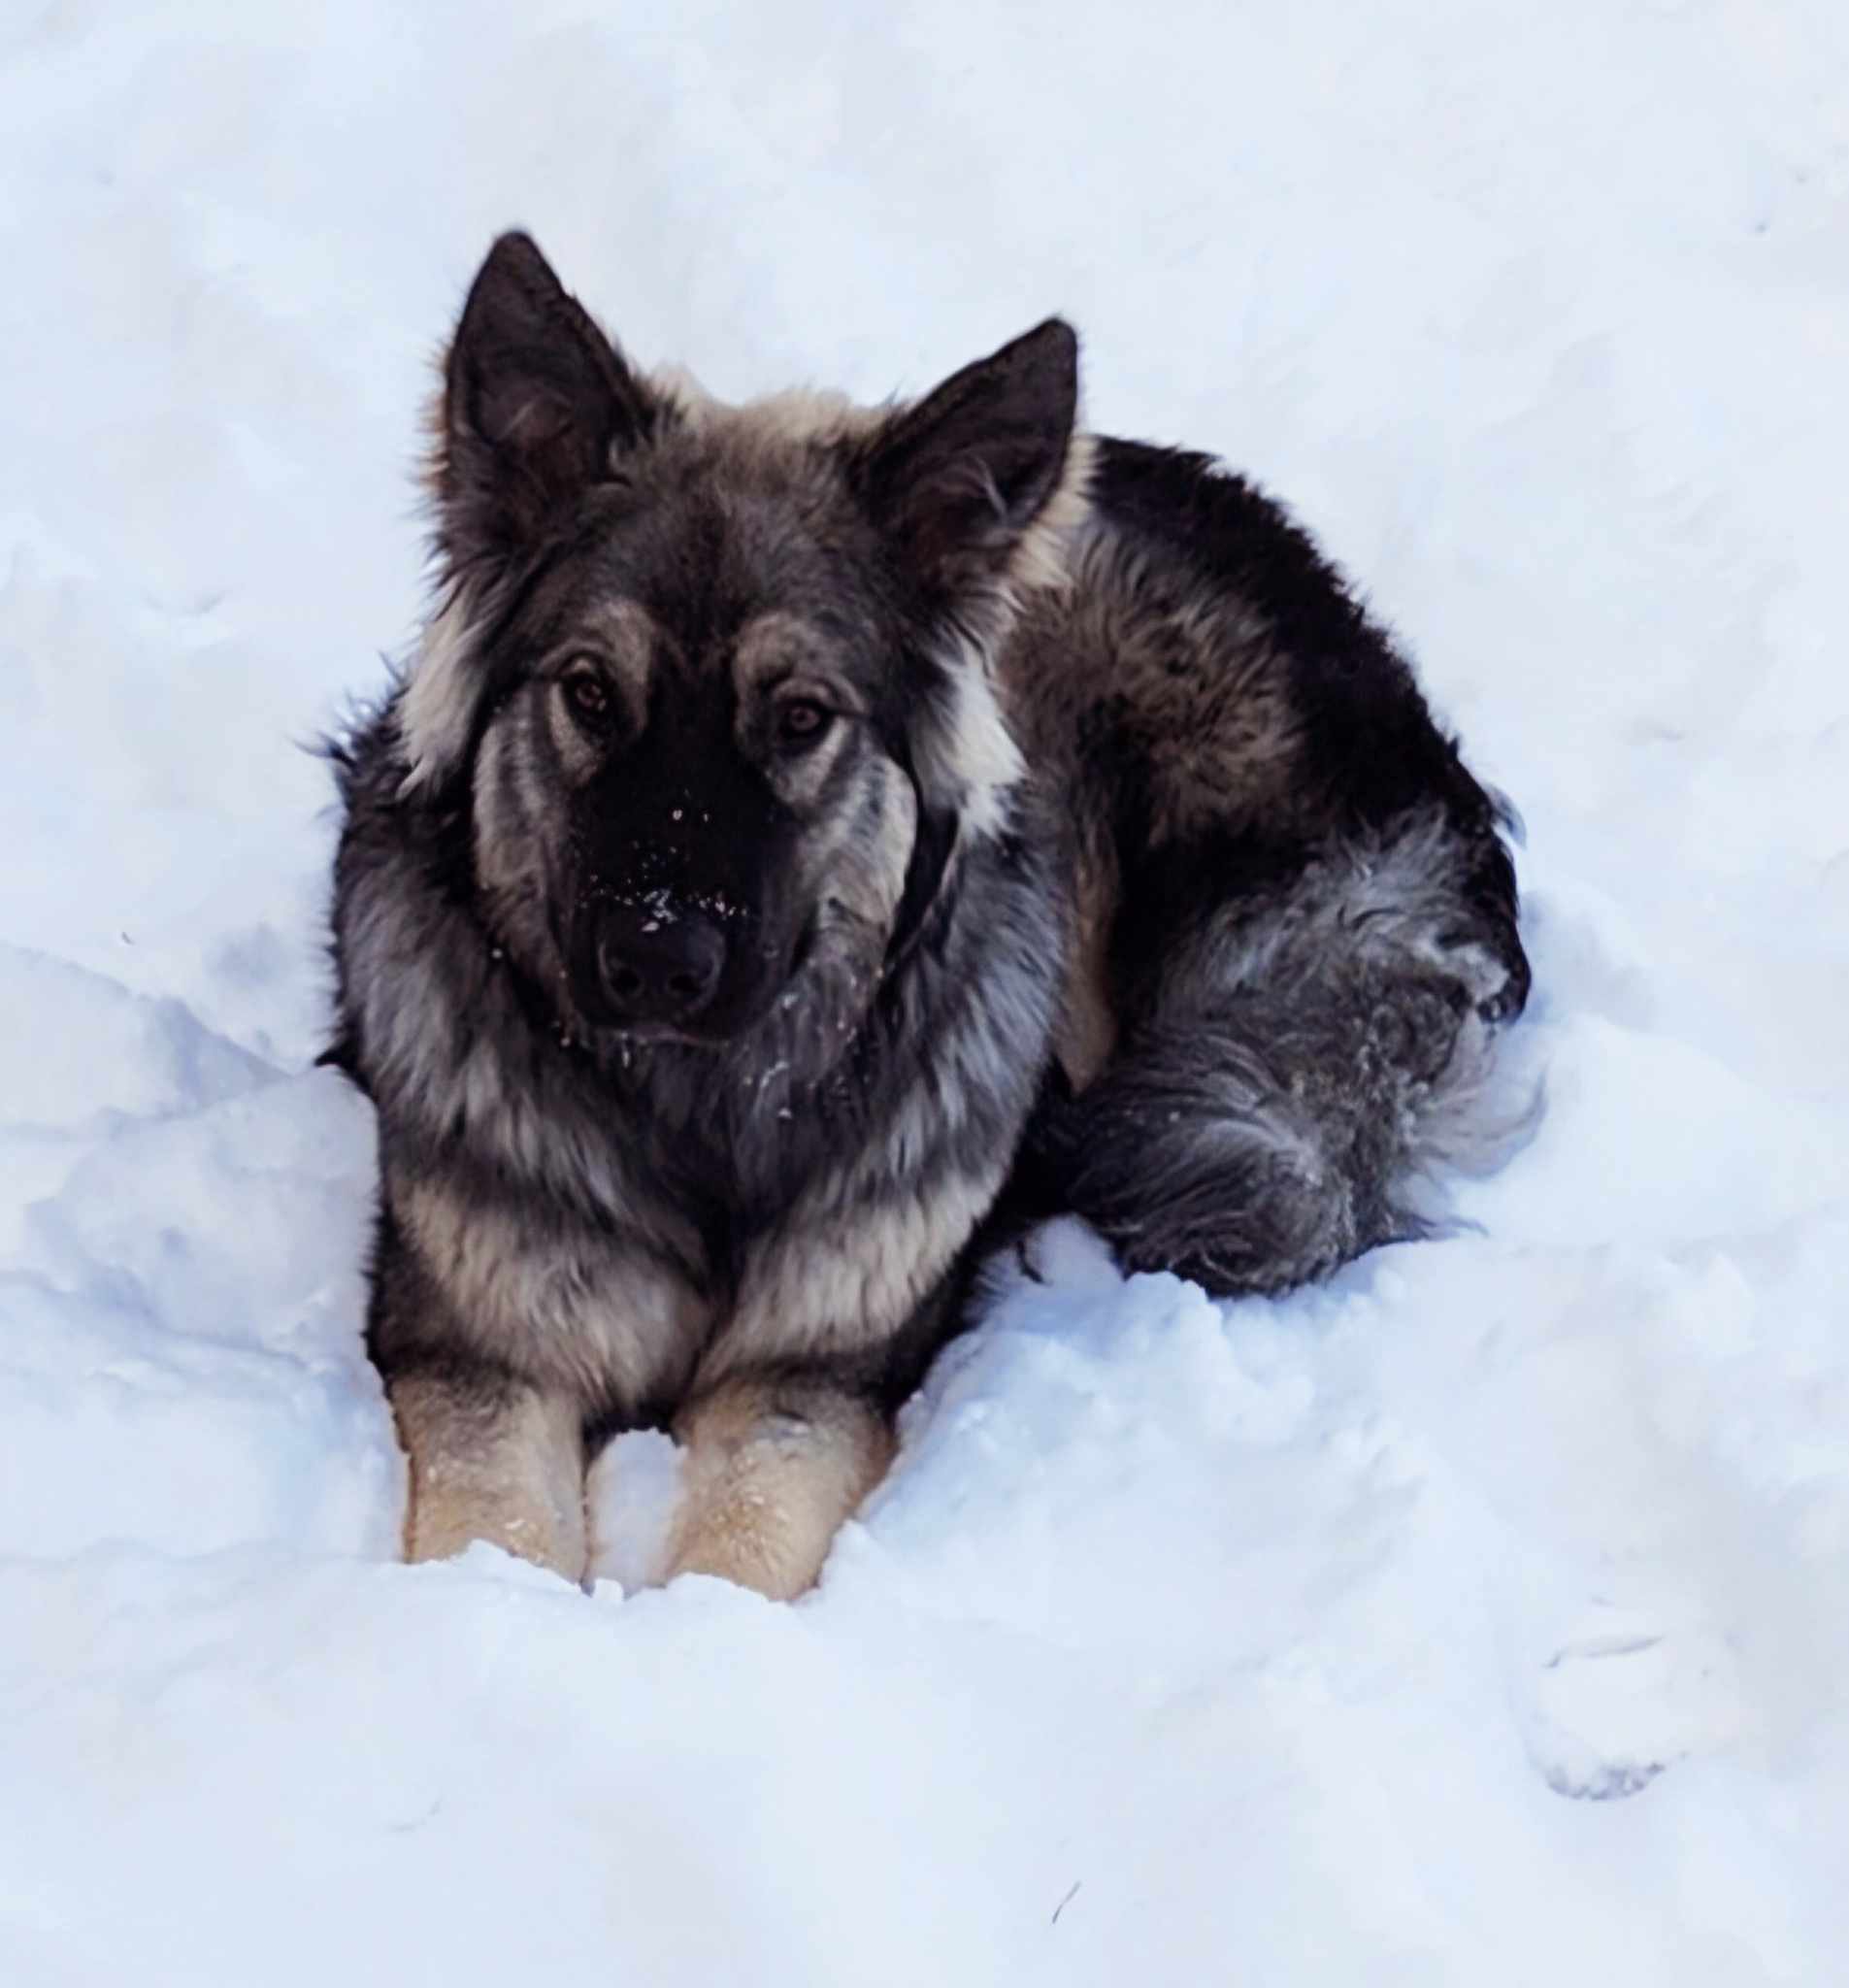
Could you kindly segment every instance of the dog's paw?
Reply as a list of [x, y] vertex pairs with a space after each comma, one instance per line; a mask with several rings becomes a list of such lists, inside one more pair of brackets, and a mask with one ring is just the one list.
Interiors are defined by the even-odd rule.
[[1438, 963], [1462, 990], [1467, 1004], [1486, 1022], [1499, 1023], [1516, 1018], [1525, 1009], [1533, 980], [1527, 954], [1513, 927], [1492, 926], [1485, 923], [1449, 931], [1439, 938], [1436, 948]]

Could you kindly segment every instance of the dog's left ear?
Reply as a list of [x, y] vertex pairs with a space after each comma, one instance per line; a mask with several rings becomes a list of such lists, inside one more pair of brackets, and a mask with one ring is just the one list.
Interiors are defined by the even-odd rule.
[[873, 438], [861, 471], [865, 500], [875, 523], [893, 538], [931, 600], [943, 604], [965, 589], [1003, 579], [1017, 549], [1061, 487], [1073, 445], [1077, 394], [1077, 339], [1068, 322], [1054, 317], [953, 376], [921, 402], [896, 415]]
[[931, 613], [949, 624], [931, 650], [910, 701], [908, 748], [918, 807], [916, 841], [887, 957], [892, 965], [907, 959], [925, 936], [964, 845], [1002, 832], [1024, 763], [997, 695], [986, 650], [998, 633], [992, 612], [1014, 580], [1047, 569], [1034, 557], [1040, 537], [1055, 546], [1074, 504], [1082, 504], [1082, 461], [1076, 459], [1077, 340], [1071, 326], [1055, 317], [953, 376], [923, 401], [896, 414], [871, 437], [859, 466], [861, 495], [873, 520], [898, 551]]
[[474, 282], [446, 358], [433, 480], [438, 503], [440, 547], [453, 569], [519, 551], [586, 490], [610, 477], [616, 454], [652, 435], [660, 411], [607, 336], [560, 282], [531, 237], [513, 232], [497, 239]]

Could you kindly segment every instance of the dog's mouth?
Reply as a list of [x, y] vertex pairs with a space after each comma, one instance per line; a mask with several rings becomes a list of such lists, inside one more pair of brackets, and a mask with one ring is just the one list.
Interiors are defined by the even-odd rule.
[[714, 1054], [730, 1047], [737, 1039], [737, 1035], [706, 1032], [661, 1023], [600, 1025], [593, 1030], [598, 1041], [623, 1059], [634, 1052], [665, 1047], [684, 1048]]

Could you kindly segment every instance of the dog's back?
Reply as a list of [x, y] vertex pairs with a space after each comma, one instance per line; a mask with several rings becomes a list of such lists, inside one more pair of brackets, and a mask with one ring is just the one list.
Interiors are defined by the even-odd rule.
[[1175, 1268], [1221, 1291], [1278, 1289], [1323, 1273], [1367, 1246], [1419, 1230], [1416, 1184], [1432, 1161], [1465, 1159], [1487, 1136], [1480, 1092], [1491, 1026], [1520, 1011], [1529, 987], [1502, 812], [1433, 720], [1409, 668], [1296, 525], [1261, 493], [1202, 456], [1108, 440], [1094, 445], [1091, 514], [1070, 546], [1070, 585], [1038, 595], [1004, 659], [1011, 713], [1036, 763], [1069, 795], [1077, 871], [1075, 933], [1060, 1055], [1067, 1086], [1043, 1110], [1032, 1146], [1041, 1192], [1090, 1217], [1135, 1266]]

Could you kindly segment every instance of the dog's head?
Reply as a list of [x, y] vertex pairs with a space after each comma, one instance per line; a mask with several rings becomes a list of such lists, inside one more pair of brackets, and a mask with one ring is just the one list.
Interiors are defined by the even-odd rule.
[[399, 709], [411, 796], [452, 796], [470, 824], [476, 885], [496, 938], [547, 995], [568, 1029], [717, 1044], [733, 1040], [810, 977], [843, 1030], [888, 962], [915, 942], [960, 852], [1004, 829], [1022, 763], [990, 676], [990, 659], [1023, 590], [1057, 579], [1062, 546], [1083, 504], [1073, 332], [1054, 319], [961, 372], [916, 405], [869, 412], [811, 395], [730, 408], [634, 371], [523, 235], [498, 241], [474, 283], [446, 362], [432, 476], [442, 592]]

